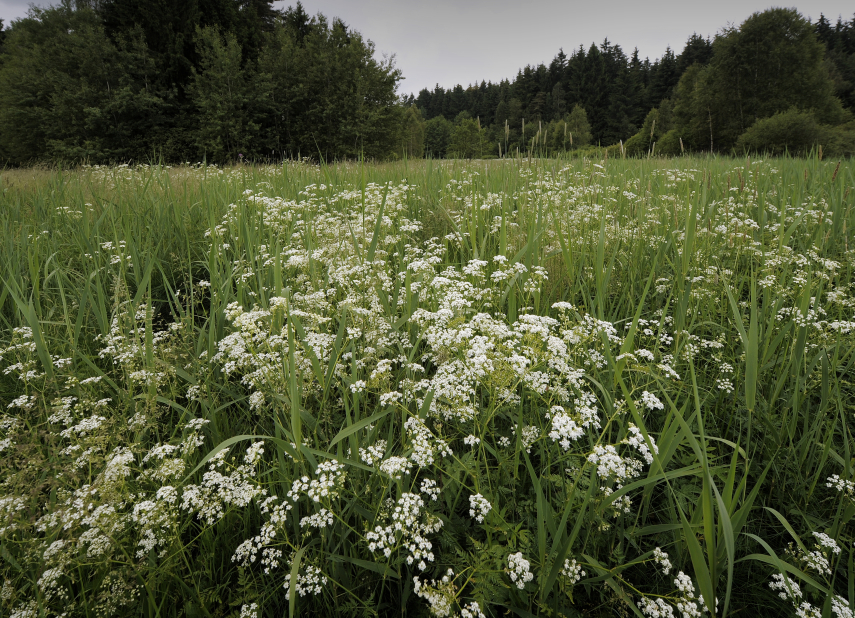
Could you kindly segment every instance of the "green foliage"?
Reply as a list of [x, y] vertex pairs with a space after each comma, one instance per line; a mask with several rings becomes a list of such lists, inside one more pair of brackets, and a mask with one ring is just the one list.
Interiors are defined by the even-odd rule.
[[451, 137], [453, 127], [453, 123], [440, 116], [429, 120], [425, 124], [425, 154], [433, 158], [444, 158], [447, 153]]
[[[209, 0], [159, 5], [116, 0], [98, 5], [98, 10], [69, 3], [47, 9], [35, 9], [10, 30], [0, 70], [0, 150], [14, 165], [37, 159], [97, 162], [139, 160], [163, 156], [168, 160], [209, 157], [213, 161], [234, 160], [239, 153], [247, 157], [386, 158], [399, 153], [400, 112], [396, 90], [400, 76], [391, 59], [376, 61], [373, 44], [338, 20], [329, 23], [323, 16], [308, 19], [301, 6], [275, 19], [268, 1]], [[186, 31], [197, 16], [202, 28]]]
[[[725, 157], [623, 160], [589, 146], [564, 160], [314, 165], [84, 168], [64, 173], [6, 170], [0, 176], [0, 480], [0, 578], [2, 615], [269, 617], [457, 613], [477, 602], [486, 615], [629, 615], [648, 602], [701, 610], [699, 594], [722, 616], [819, 614], [833, 603], [842, 617], [852, 606], [855, 481], [852, 464], [855, 341], [851, 191], [855, 163], [825, 158], [756, 160]], [[784, 573], [790, 587], [769, 588]], [[414, 547], [432, 553], [410, 561]]]
[[845, 156], [855, 153], [855, 121], [836, 127], [820, 125], [812, 113], [791, 109], [755, 123], [750, 129], [740, 136], [735, 148], [739, 152], [754, 152], [780, 156], [785, 153], [791, 153], [795, 155], [803, 155], [821, 147], [825, 154], [831, 156]]
[[320, 16], [299, 27], [288, 23], [271, 33], [259, 59], [258, 74], [264, 148], [288, 157], [306, 156], [321, 157], [327, 160], [364, 157], [381, 159], [399, 152], [400, 118], [395, 91], [401, 76], [391, 59], [379, 61], [374, 58], [374, 45], [336, 19], [330, 23]]
[[[659, 108], [655, 108], [649, 112], [645, 119], [640, 131], [627, 141], [624, 147], [626, 156], [638, 156], [648, 154], [656, 143], [655, 151], [664, 154], [679, 154], [679, 134], [673, 127], [673, 109], [670, 100], [664, 99]], [[667, 135], [667, 138], [664, 151], [658, 142]], [[677, 152], [673, 151], [676, 142]]]
[[578, 148], [583, 147], [591, 143], [592, 136], [590, 125], [588, 121], [586, 110], [579, 105], [575, 105], [571, 111], [566, 121], [568, 132], [570, 139], [571, 148]]
[[824, 131], [811, 112], [801, 112], [794, 108], [789, 110], [758, 121], [739, 137], [735, 147], [738, 152], [753, 152], [779, 156], [788, 152], [796, 156], [806, 154], [821, 143]]
[[448, 156], [455, 158], [461, 158], [470, 159], [478, 157], [484, 152], [486, 144], [485, 140], [485, 136], [478, 121], [470, 117], [467, 112], [461, 112], [455, 120], [453, 128], [450, 135], [447, 150]]
[[205, 159], [215, 162], [231, 161], [247, 154], [259, 131], [260, 124], [252, 121], [258, 107], [256, 100], [257, 94], [252, 67], [243, 67], [240, 47], [235, 37], [227, 34], [224, 39], [214, 28], [207, 27], [197, 31], [200, 71], [194, 71], [189, 94], [198, 111], [199, 128], [197, 134], [197, 146]]
[[423, 158], [425, 151], [425, 122], [417, 106], [412, 105], [404, 110], [402, 122], [401, 137], [403, 151], [408, 158]]
[[818, 39], [810, 23], [794, 9], [775, 8], [751, 15], [739, 28], [732, 27], [715, 39], [710, 65], [695, 75], [682, 77], [694, 82], [694, 87], [684, 83], [680, 95], [690, 97], [690, 101], [681, 101], [684, 126], [694, 136], [693, 143], [702, 144], [700, 128], [706, 124], [716, 150], [728, 150], [735, 145], [738, 137], [757, 121], [794, 107], [804, 111], [812, 111], [820, 122], [834, 124], [842, 121], [844, 116], [840, 101], [834, 97], [834, 86], [824, 62], [824, 46]]
[[156, 71], [140, 38], [122, 39], [115, 44], [108, 39], [96, 14], [90, 10], [74, 11], [64, 6], [45, 10], [33, 9], [33, 16], [17, 22], [7, 38], [0, 75], [0, 146], [13, 161], [28, 161], [48, 157], [60, 160], [123, 160], [135, 153], [144, 153], [155, 147], [157, 135], [145, 132], [164, 110], [164, 101], [148, 91], [146, 84]]
[[855, 156], [855, 121], [849, 121], [848, 123], [824, 129], [826, 134], [822, 143], [824, 151], [828, 156]]
[[679, 131], [676, 129], [672, 129], [661, 135], [656, 144], [656, 153], [664, 155], [676, 156], [684, 153], [685, 148], [684, 145], [681, 145]]
[[[416, 107], [423, 120], [454, 121], [462, 111], [479, 120], [481, 133], [477, 150], [465, 139], [454, 147], [465, 155], [566, 152], [593, 143], [605, 148], [627, 141], [636, 154], [650, 149], [639, 129], [652, 108], [659, 110], [662, 137], [676, 127], [678, 139], [669, 138], [666, 149], [671, 154], [681, 138], [686, 149], [727, 153], [756, 121], [793, 108], [811, 112], [822, 125], [835, 126], [848, 120], [843, 108], [855, 109], [855, 20], [832, 25], [823, 16], [813, 25], [793, 9], [774, 9], [754, 14], [740, 26], [727, 28], [712, 41], [693, 33], [679, 54], [669, 46], [662, 57], [651, 62], [608, 41], [557, 54], [550, 63], [523, 67], [512, 80], [422, 91], [399, 97], [396, 90], [402, 76], [391, 58], [376, 60], [373, 44], [338, 19], [309, 15], [300, 2], [283, 10], [274, 9], [272, 0], [97, 0], [67, 0], [49, 9], [33, 9], [27, 18], [0, 30], [0, 86], [0, 161], [17, 166], [28, 161], [90, 162], [162, 160], [171, 162], [210, 157], [212, 161], [230, 161], [238, 155], [259, 160], [307, 157], [325, 160], [367, 158], [381, 160], [419, 153], [419, 128], [407, 108]], [[449, 127], [436, 122], [425, 140], [430, 156], [447, 156], [451, 136]], [[564, 144], [564, 123], [576, 108], [586, 109], [585, 122], [572, 131], [572, 149]], [[846, 131], [826, 139], [834, 152], [848, 152]], [[668, 101], [673, 103], [673, 128], [668, 123]]]

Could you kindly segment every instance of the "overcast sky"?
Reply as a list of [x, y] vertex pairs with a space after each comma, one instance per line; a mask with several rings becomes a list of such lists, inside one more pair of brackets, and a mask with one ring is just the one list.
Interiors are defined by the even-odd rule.
[[[568, 54], [581, 44], [587, 48], [593, 42], [600, 43], [607, 37], [613, 43], [621, 45], [628, 54], [637, 46], [642, 57], [659, 58], [669, 44], [678, 54], [690, 34], [713, 35], [728, 24], [738, 25], [752, 13], [770, 7], [768, 0], [658, 0], [651, 2], [632, 0], [522, 0], [302, 0], [307, 12], [339, 17], [375, 43], [378, 54], [395, 54], [397, 64], [405, 78], [400, 87], [400, 93], [418, 92], [423, 87], [465, 85], [481, 80], [494, 81], [512, 77], [526, 64], [548, 63], [562, 47]], [[841, 13], [845, 20], [852, 19], [855, 8], [851, 0], [803, 0], [795, 7], [815, 21], [822, 12], [834, 22]], [[0, 17], [7, 23], [26, 14], [30, 0], [0, 0]], [[294, 0], [275, 2], [278, 7], [294, 4]], [[38, 6], [51, 2], [37, 1]]]

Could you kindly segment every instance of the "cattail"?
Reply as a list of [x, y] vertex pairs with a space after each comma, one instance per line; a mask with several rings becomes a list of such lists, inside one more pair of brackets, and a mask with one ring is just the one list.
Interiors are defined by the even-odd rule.
[[681, 155], [684, 154], [684, 148], [683, 143], [681, 138], [680, 136], [679, 141], [681, 149]]
[[821, 143], [818, 147], [818, 158], [821, 162], [823, 155]]
[[834, 182], [839, 171], [840, 165], [841, 165], [841, 161], [838, 161], [838, 163], [834, 170], [831, 182]]

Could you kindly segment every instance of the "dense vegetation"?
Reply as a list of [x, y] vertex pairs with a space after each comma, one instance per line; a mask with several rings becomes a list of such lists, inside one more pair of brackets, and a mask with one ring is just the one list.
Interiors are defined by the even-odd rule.
[[339, 20], [307, 15], [301, 4], [276, 12], [268, 0], [195, 0], [184, 2], [124, 0], [64, 0], [58, 7], [37, 9], [0, 32], [0, 161], [18, 166], [36, 161], [78, 162], [282, 160], [308, 157], [313, 160], [494, 157], [518, 152], [559, 153], [593, 145], [611, 148], [611, 155], [680, 154], [687, 151], [806, 153], [821, 146], [827, 156], [855, 154], [855, 19], [832, 24], [823, 16], [812, 24], [794, 9], [770, 9], [722, 31], [711, 40], [693, 34], [678, 54], [671, 50], [652, 62], [609, 42], [558, 54], [548, 65], [526, 66], [513, 80], [424, 90], [415, 95], [398, 96], [400, 73], [391, 59], [376, 60], [371, 42]]
[[6, 34], [0, 59], [0, 157], [17, 164], [46, 158], [59, 161], [200, 160], [218, 161], [245, 158], [327, 158], [384, 157], [395, 148], [395, 127], [400, 111], [396, 90], [399, 74], [390, 61], [376, 61], [372, 44], [339, 20], [329, 21], [320, 15], [311, 19], [299, 5], [280, 14], [271, 9], [271, 0], [216, 0], [145, 2], [134, 0], [109, 0], [98, 3], [65, 3], [49, 9], [31, 8], [30, 17], [15, 22]]
[[296, 161], [269, 167], [84, 168], [64, 173], [6, 171], [0, 177], [0, 609], [7, 616], [201, 616], [243, 618], [294, 616], [648, 616], [753, 615], [851, 618], [855, 599], [853, 432], [855, 428], [855, 211], [855, 164], [806, 159], [648, 158], [637, 160], [575, 158], [477, 162], [429, 161], [319, 167]]

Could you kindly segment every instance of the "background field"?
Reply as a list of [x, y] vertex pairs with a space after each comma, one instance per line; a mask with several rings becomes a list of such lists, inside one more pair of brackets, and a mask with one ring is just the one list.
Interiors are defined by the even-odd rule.
[[715, 596], [718, 615], [850, 615], [855, 600], [853, 452], [855, 365], [855, 163], [808, 159], [714, 159], [541, 159], [251, 167], [88, 167], [66, 172], [17, 170], [0, 173], [0, 568], [2, 613], [20, 618], [43, 615], [98, 616], [464, 615], [696, 615]]

